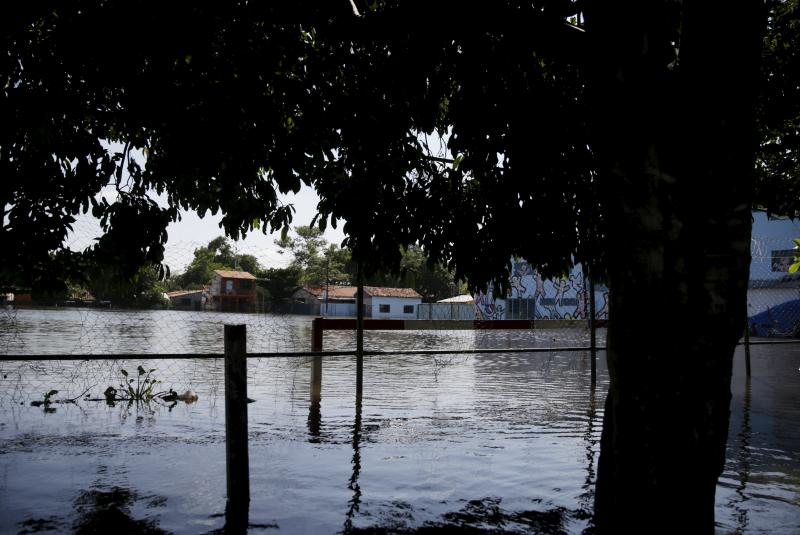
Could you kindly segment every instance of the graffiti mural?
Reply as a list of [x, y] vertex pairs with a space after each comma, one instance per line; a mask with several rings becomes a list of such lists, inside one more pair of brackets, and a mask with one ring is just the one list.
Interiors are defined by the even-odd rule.
[[[482, 293], [475, 297], [475, 309], [476, 319], [589, 319], [589, 298], [580, 264], [576, 265], [566, 276], [553, 279], [545, 279], [533, 268], [527, 262], [514, 260], [512, 264], [512, 271], [509, 294], [503, 299], [495, 299], [490, 291], [486, 294]], [[607, 319], [608, 289], [603, 285], [595, 284], [596, 319]]]
[[480, 292], [474, 297], [475, 309], [475, 320], [488, 320], [505, 319], [505, 310], [504, 299], [495, 300], [493, 296], [493, 292], [490, 287], [487, 294]]

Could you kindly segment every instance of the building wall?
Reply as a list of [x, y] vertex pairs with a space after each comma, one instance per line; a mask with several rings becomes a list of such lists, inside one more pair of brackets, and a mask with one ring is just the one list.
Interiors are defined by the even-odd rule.
[[[486, 294], [480, 293], [475, 296], [475, 318], [484, 320], [505, 319], [588, 319], [589, 313], [588, 292], [584, 292], [584, 281], [581, 264], [576, 265], [567, 276], [554, 279], [544, 279], [527, 262], [515, 259], [512, 263], [511, 289], [509, 295], [496, 300], [491, 287]], [[605, 285], [595, 284], [596, 319], [608, 319], [607, 310], [608, 290]]]
[[205, 302], [204, 296], [202, 291], [196, 292], [179, 296], [170, 296], [169, 298], [172, 304], [172, 307], [177, 310], [201, 310]]
[[800, 238], [800, 221], [793, 221], [786, 219], [768, 219], [765, 212], [753, 212], [753, 225], [751, 243], [751, 256], [750, 280], [780, 280], [787, 275], [788, 266], [791, 262], [791, 256], [794, 252], [794, 246], [793, 239]]
[[[379, 297], [378, 297], [373, 295], [368, 303], [365, 297], [365, 305], [367, 309], [367, 313], [373, 318], [386, 318], [413, 319], [417, 319], [417, 307], [421, 302], [420, 298]], [[380, 312], [380, 305], [389, 305], [389, 312]], [[413, 306], [413, 310], [409, 313], [404, 312], [404, 306]]]
[[[567, 276], [554, 279], [544, 279], [524, 261], [515, 259], [512, 263], [511, 292], [505, 296], [494, 296], [491, 288], [486, 294], [480, 293], [475, 296], [475, 319], [587, 319], [589, 305], [583, 288], [584, 284], [581, 265], [576, 265]], [[768, 219], [765, 212], [753, 212], [750, 280], [765, 283], [783, 281], [783, 288], [751, 288], [748, 294], [748, 315], [752, 316], [776, 305], [798, 298], [798, 288], [786, 288], [787, 269], [794, 251], [793, 239], [800, 238], [800, 222], [783, 219]], [[607, 309], [608, 289], [603, 285], [595, 284], [596, 319], [608, 319]], [[648, 305], [648, 296], [640, 296], [643, 306]]]
[[475, 319], [475, 309], [474, 304], [464, 303], [422, 303], [417, 306], [417, 319], [444, 320], [471, 320]]
[[[251, 279], [241, 279], [221, 277], [215, 273], [212, 283], [211, 294], [215, 310], [224, 311], [251, 312], [255, 306], [257, 293], [255, 281]], [[246, 288], [242, 288], [242, 282], [247, 284]], [[228, 284], [229, 280], [232, 284]]]
[[355, 303], [346, 303], [328, 302], [327, 309], [324, 302], [320, 304], [319, 310], [321, 315], [339, 317], [355, 317], [357, 308]]

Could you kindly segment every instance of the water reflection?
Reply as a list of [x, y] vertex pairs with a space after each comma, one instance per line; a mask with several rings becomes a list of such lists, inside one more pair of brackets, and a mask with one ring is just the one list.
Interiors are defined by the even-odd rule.
[[745, 381], [741, 429], [738, 435], [739, 445], [737, 459], [739, 467], [738, 471], [740, 482], [736, 489], [736, 494], [739, 498], [739, 503], [731, 503], [731, 506], [737, 511], [736, 518], [739, 533], [743, 533], [746, 529], [748, 525], [748, 509], [742, 505], [748, 498], [746, 491], [750, 476], [750, 459], [751, 455], [750, 450], [751, 435], [750, 416], [751, 394], [751, 376], [747, 374]]
[[[20, 389], [40, 398], [59, 376], [21, 367], [0, 386], [0, 533], [69, 532], [73, 525], [74, 489], [97, 489], [92, 468], [102, 461], [118, 470], [101, 491], [110, 493], [114, 485], [169, 498], [169, 507], [159, 508], [155, 529], [180, 533], [206, 533], [278, 526], [287, 533], [450, 533], [580, 533], [587, 529], [592, 509], [607, 377], [604, 360], [598, 360], [598, 384], [591, 388], [589, 354], [556, 352], [541, 354], [487, 354], [435, 360], [422, 356], [367, 357], [362, 364], [352, 357], [324, 358], [325, 422], [322, 413], [322, 359], [250, 359], [248, 373], [257, 403], [250, 405], [251, 476], [253, 496], [247, 520], [230, 509], [225, 517], [224, 418], [216, 414], [214, 400], [222, 401], [222, 360], [154, 361], [167, 386], [193, 387], [201, 397], [194, 405], [179, 404], [171, 411], [156, 406], [156, 414], [81, 400], [47, 415], [29, 403], [1, 403]], [[785, 347], [753, 348], [753, 383], [745, 383], [741, 353], [736, 360], [727, 468], [718, 488], [717, 515], [720, 533], [796, 533], [800, 491], [798, 475], [800, 354]], [[127, 363], [89, 363], [76, 363], [70, 373], [102, 391]], [[156, 518], [141, 497], [128, 510], [131, 522], [145, 522]], [[193, 385], [178, 383], [186, 377]]]
[[478, 535], [532, 533], [540, 535], [567, 535], [569, 524], [576, 514], [564, 507], [555, 507], [544, 510], [509, 511], [503, 507], [501, 498], [493, 497], [486, 497], [481, 499], [471, 500], [459, 500], [463, 504], [459, 510], [443, 513], [441, 521], [429, 521], [416, 528], [392, 525], [350, 529], [347, 533], [379, 535], [386, 534], [400, 534], [405, 535], [443, 533], [461, 533]]
[[[585, 443], [586, 469], [586, 476], [582, 488], [583, 492], [578, 499], [584, 517], [587, 519], [591, 518], [594, 507], [595, 486], [596, 476], [595, 463], [596, 449], [599, 441], [596, 435], [597, 433], [595, 420], [597, 416], [597, 402], [596, 383], [592, 382], [590, 387], [589, 400], [587, 414], [587, 427], [584, 436]], [[603, 425], [599, 421], [598, 426]]]
[[137, 519], [133, 517], [131, 510], [136, 502], [143, 501], [146, 508], [150, 509], [162, 507], [166, 504], [166, 498], [159, 496], [149, 496], [141, 497], [133, 490], [122, 487], [115, 486], [107, 489], [92, 489], [82, 491], [74, 501], [74, 511], [78, 515], [72, 527], [74, 534], [121, 533], [162, 534], [166, 532], [159, 528], [158, 519], [153, 517]]
[[320, 442], [321, 420], [321, 400], [322, 378], [322, 357], [313, 357], [311, 369], [310, 388], [310, 398], [308, 424], [309, 442], [314, 443]]
[[344, 525], [344, 532], [349, 534], [353, 529], [353, 518], [359, 512], [361, 501], [361, 489], [359, 483], [359, 477], [361, 469], [361, 440], [363, 381], [363, 358], [360, 354], [357, 358], [356, 375], [355, 415], [353, 428], [352, 441], [352, 445], [353, 453], [351, 462], [352, 466], [352, 474], [348, 484], [348, 488], [352, 493]]

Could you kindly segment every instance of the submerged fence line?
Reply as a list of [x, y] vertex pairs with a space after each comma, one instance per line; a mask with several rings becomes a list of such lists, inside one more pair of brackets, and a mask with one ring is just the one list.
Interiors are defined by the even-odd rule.
[[[69, 360], [131, 360], [135, 359], [158, 360], [185, 360], [209, 358], [223, 358], [225, 353], [115, 353], [111, 354], [11, 354], [3, 355], [0, 360], [7, 361], [46, 361]], [[360, 353], [366, 356], [419, 355], [468, 354], [536, 353], [553, 352], [568, 352], [589, 351], [593, 348], [587, 346], [560, 346], [552, 347], [498, 348], [468, 349], [454, 349], [434, 350], [428, 349], [406, 350], [365, 350]], [[345, 351], [309, 351], [287, 352], [247, 352], [245, 357], [257, 359], [303, 357], [331, 357], [354, 356], [360, 354], [355, 349]], [[761, 340], [739, 341], [736, 346], [759, 345], [785, 345], [800, 344], [800, 339], [790, 339], [786, 340]], [[596, 346], [597, 351], [607, 351], [607, 346]]]

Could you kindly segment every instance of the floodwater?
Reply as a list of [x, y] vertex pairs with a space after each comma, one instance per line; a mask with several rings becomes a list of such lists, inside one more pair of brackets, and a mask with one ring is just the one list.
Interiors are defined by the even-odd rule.
[[[354, 357], [323, 358], [320, 396], [312, 395], [312, 358], [248, 359], [249, 431], [250, 485], [249, 532], [258, 533], [413, 532], [455, 528], [476, 533], [582, 533], [591, 514], [607, 375], [602, 352], [598, 361], [598, 387], [591, 389], [587, 352], [553, 352], [462, 355], [384, 355], [364, 358], [362, 395], [356, 394], [356, 365]], [[186, 360], [0, 361], [0, 533], [128, 532], [213, 533], [224, 529], [226, 493], [223, 371], [221, 358], [202, 358]], [[742, 351], [736, 351], [731, 423], [726, 467], [717, 491], [717, 533], [798, 533], [800, 510], [800, 346], [753, 346], [753, 379], [745, 381]], [[8, 316], [0, 340], [6, 353], [221, 352], [221, 322], [247, 321], [249, 351], [307, 350], [310, 343], [309, 318], [187, 314], [184, 321], [176, 312], [16, 311]], [[427, 332], [367, 332], [366, 347], [390, 351], [412, 347], [464, 349], [572, 345], [585, 340], [586, 332]], [[82, 399], [85, 390], [94, 398], [120, 381], [120, 369], [135, 370], [140, 364], [153, 372], [163, 388], [194, 389], [200, 398], [193, 404], [108, 405]], [[351, 348], [352, 332], [326, 334], [326, 349]], [[80, 398], [74, 403], [30, 406], [52, 388], [60, 391], [52, 399]]]

